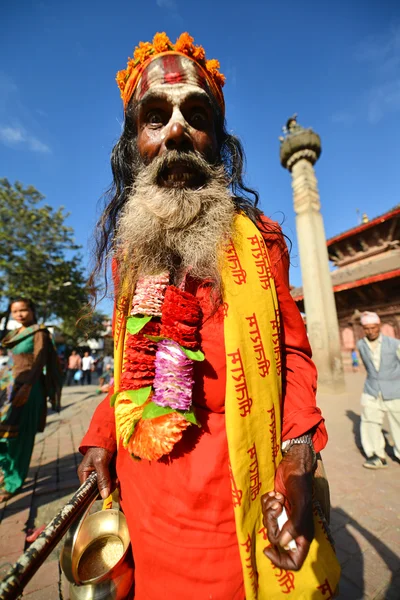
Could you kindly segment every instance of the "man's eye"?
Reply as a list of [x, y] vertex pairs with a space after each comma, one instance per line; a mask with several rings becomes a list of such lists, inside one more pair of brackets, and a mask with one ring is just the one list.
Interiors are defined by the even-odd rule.
[[163, 114], [159, 111], [151, 111], [147, 114], [146, 119], [149, 124], [162, 124], [163, 122]]
[[196, 110], [191, 114], [190, 119], [190, 124], [196, 128], [203, 127], [206, 125], [207, 121], [207, 117], [206, 113], [202, 110]]

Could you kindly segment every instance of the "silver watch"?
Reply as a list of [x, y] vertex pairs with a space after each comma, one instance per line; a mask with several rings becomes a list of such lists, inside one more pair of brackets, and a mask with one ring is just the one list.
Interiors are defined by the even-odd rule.
[[312, 440], [312, 437], [310, 433], [308, 433], [301, 436], [287, 440], [282, 443], [281, 449], [283, 454], [287, 453], [292, 446], [296, 444], [307, 444], [310, 448], [312, 453], [313, 461], [313, 467], [315, 466], [317, 459]]

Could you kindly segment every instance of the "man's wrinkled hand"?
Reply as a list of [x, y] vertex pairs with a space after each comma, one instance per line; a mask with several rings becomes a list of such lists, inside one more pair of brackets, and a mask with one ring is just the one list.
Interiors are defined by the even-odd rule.
[[[314, 529], [312, 509], [312, 457], [310, 449], [305, 445], [298, 445], [292, 447], [282, 460], [277, 470], [275, 480], [275, 490], [263, 495], [261, 499], [264, 525], [267, 529], [267, 533], [271, 546], [264, 550], [265, 555], [277, 566], [282, 569], [295, 571], [300, 569], [303, 564], [314, 536]], [[287, 505], [288, 519], [280, 531], [276, 520], [281, 513], [284, 505]], [[297, 549], [293, 550], [286, 549], [291, 540], [295, 540]]]
[[81, 463], [78, 468], [78, 474], [81, 485], [94, 470], [97, 474], [97, 483], [100, 495], [104, 500], [108, 497], [115, 487], [115, 483], [113, 486], [110, 474], [110, 464], [114, 455], [104, 448], [94, 447], [90, 447], [87, 451]]

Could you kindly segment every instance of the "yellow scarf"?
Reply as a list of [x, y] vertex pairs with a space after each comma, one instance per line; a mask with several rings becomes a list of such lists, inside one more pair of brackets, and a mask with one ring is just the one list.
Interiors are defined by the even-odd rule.
[[279, 310], [275, 286], [271, 274], [268, 252], [261, 234], [252, 222], [243, 215], [236, 216], [234, 240], [227, 246], [223, 275], [225, 321], [224, 325], [227, 377], [225, 407], [232, 490], [236, 527], [244, 577], [246, 600], [269, 600], [285, 597], [304, 599], [331, 598], [339, 580], [340, 568], [320, 520], [315, 516], [315, 537], [304, 565], [299, 572], [285, 571], [274, 566], [262, 551], [269, 545], [262, 521], [261, 495], [274, 489], [275, 471], [281, 459], [281, 398], [282, 394], [281, 373]]
[[[234, 240], [227, 246], [222, 275], [224, 294], [224, 324], [227, 376], [225, 410], [232, 490], [236, 527], [245, 583], [246, 600], [263, 600], [286, 597], [306, 600], [320, 598], [326, 600], [332, 597], [340, 576], [340, 568], [322, 524], [315, 515], [315, 537], [304, 565], [298, 573], [275, 568], [262, 551], [269, 544], [263, 524], [260, 499], [263, 494], [274, 489], [275, 471], [281, 459], [281, 400], [282, 392], [281, 375], [279, 310], [275, 286], [271, 273], [268, 252], [260, 232], [246, 216], [238, 215], [235, 220]], [[119, 391], [123, 362], [127, 320], [133, 294], [126, 290], [117, 303], [114, 327], [114, 389]], [[120, 435], [117, 426], [117, 441]]]

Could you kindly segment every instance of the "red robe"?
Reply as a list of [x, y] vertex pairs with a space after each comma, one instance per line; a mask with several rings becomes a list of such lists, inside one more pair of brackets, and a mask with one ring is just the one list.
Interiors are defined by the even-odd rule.
[[[202, 346], [206, 361], [195, 364], [195, 385], [192, 399], [202, 428], [190, 427], [169, 457], [155, 462], [133, 460], [125, 449], [120, 447], [117, 454], [117, 472], [120, 484], [121, 504], [128, 521], [135, 563], [135, 600], [209, 600], [245, 600], [244, 587], [235, 526], [228, 466], [228, 452], [224, 411], [226, 372], [222, 308], [212, 314], [209, 287], [205, 284], [196, 286], [189, 290], [199, 298], [204, 316], [201, 332]], [[281, 233], [263, 236], [268, 246], [281, 315], [283, 378], [283, 407], [282, 440], [300, 436], [315, 427], [313, 442], [317, 453], [326, 445], [327, 435], [323, 418], [315, 403], [316, 372], [302, 318], [290, 294], [288, 276], [289, 256]], [[96, 410], [80, 448], [82, 454], [91, 446], [103, 447], [112, 452], [116, 451], [114, 412], [107, 396]], [[265, 219], [270, 228], [277, 226]]]

